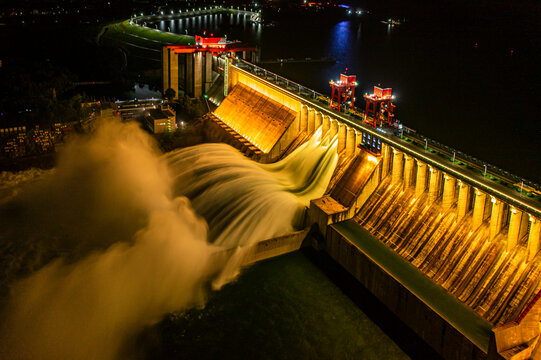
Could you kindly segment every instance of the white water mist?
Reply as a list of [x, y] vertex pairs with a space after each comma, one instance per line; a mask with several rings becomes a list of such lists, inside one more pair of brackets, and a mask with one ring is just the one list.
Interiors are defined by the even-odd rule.
[[[0, 321], [0, 357], [14, 359], [114, 359], [122, 356], [120, 352], [126, 341], [145, 326], [153, 324], [168, 312], [204, 303], [207, 286], [218, 277], [221, 283], [228, 281], [241, 265], [235, 258], [223, 259], [224, 249], [243, 248], [254, 242], [286, 233], [301, 225], [303, 213], [308, 200], [322, 195], [336, 164], [335, 150], [320, 146], [319, 136], [315, 138], [282, 162], [271, 165], [259, 165], [248, 160], [227, 145], [209, 144], [181, 150], [160, 157], [151, 139], [133, 124], [107, 123], [100, 126], [92, 137], [77, 139], [66, 147], [57, 168], [49, 172], [17, 177], [6, 175], [12, 184], [1, 188], [0, 211], [2, 215], [0, 237], [1, 249], [12, 248], [23, 253], [22, 262], [34, 261], [36, 272], [14, 284]], [[44, 248], [57, 258], [44, 267], [39, 260]], [[24, 253], [25, 248], [39, 244], [33, 252]], [[22, 259], [12, 262], [16, 273]], [[33, 271], [30, 265], [25, 271]]]

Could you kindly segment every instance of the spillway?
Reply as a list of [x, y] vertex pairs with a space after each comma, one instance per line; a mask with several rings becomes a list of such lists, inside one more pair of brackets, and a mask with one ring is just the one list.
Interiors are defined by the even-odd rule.
[[[210, 232], [209, 237], [214, 244], [227, 248], [247, 245], [256, 241], [283, 235], [303, 227], [305, 210], [310, 200], [323, 196], [337, 163], [336, 141], [330, 141], [318, 131], [310, 140], [302, 145], [286, 158], [273, 164], [259, 164], [248, 159], [235, 149], [223, 144], [203, 144], [193, 147], [172, 152], [165, 156], [174, 179], [175, 196], [186, 195], [190, 200], [197, 213], [204, 217], [209, 225]], [[261, 221], [262, 217], [269, 220]]]
[[269, 152], [277, 143], [294, 121], [296, 117], [296, 112], [284, 105], [243, 84], [238, 84], [224, 100], [216, 110], [214, 114], [224, 121], [227, 125], [235, 130], [259, 149], [265, 152]]
[[492, 324], [499, 325], [515, 320], [540, 289], [540, 265], [539, 256], [530, 262], [526, 262], [526, 250], [524, 246], [516, 246], [510, 251], [506, 251], [504, 234], [500, 234], [491, 240], [487, 223], [474, 231], [469, 216], [457, 220], [456, 209], [443, 210], [440, 204], [429, 201], [427, 192], [417, 197], [413, 188], [404, 189], [403, 183], [392, 183], [388, 177], [377, 189], [353, 219], [376, 236], [388, 246]]

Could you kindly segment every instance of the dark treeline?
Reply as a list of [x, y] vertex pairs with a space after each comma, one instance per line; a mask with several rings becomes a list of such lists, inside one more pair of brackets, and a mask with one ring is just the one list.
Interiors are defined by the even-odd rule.
[[48, 61], [39, 62], [20, 59], [16, 62], [6, 61], [0, 70], [0, 127], [41, 125], [48, 126], [58, 122], [65, 122], [79, 120], [81, 108], [81, 96], [73, 92], [75, 76], [71, 73], [56, 67]]
[[41, 24], [28, 24], [23, 27], [4, 26], [0, 34], [0, 127], [45, 125], [57, 122], [74, 121], [79, 115], [80, 102], [92, 100], [96, 94], [87, 94], [89, 87], [76, 87], [75, 82], [107, 81], [116, 91], [121, 92], [132, 87], [135, 74], [127, 69], [124, 54], [118, 49], [100, 46], [97, 36], [101, 27], [97, 25], [79, 24], [75, 26], [63, 23], [45, 25]]

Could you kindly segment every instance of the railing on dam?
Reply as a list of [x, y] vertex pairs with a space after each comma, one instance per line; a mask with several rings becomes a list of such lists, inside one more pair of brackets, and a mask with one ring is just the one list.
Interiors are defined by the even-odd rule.
[[[362, 123], [361, 118], [331, 109], [328, 105], [329, 101], [327, 96], [244, 60], [236, 58], [231, 58], [231, 63], [234, 67], [251, 74], [268, 83], [280, 88], [296, 99], [317, 109], [328, 116], [338, 119], [343, 123], [361, 132], [367, 132], [380, 138], [385, 142], [400, 151], [422, 160], [428, 164], [436, 167], [487, 192], [507, 200], [507, 202], [521, 208], [525, 208], [539, 216], [541, 212], [541, 205], [536, 199], [541, 193], [541, 186], [490, 164], [417, 133], [411, 132], [404, 136], [397, 136], [397, 129], [390, 127], [381, 127], [375, 128]], [[526, 193], [535, 198], [527, 198]]]
[[517, 190], [527, 192], [533, 193], [537, 195], [541, 195], [541, 185], [511, 173], [496, 166], [483, 161], [475, 157], [436, 141], [418, 133], [408, 133], [407, 138], [417, 139], [422, 144], [426, 144], [426, 146], [440, 151], [440, 153], [447, 155], [452, 162], [464, 162], [475, 166], [485, 175], [489, 174], [506, 180], [517, 187]]
[[[462, 152], [416, 132], [406, 130], [409, 138], [417, 139], [425, 144], [432, 149], [439, 151], [449, 156], [453, 162], [464, 162], [472, 165], [476, 165], [479, 170], [500, 177], [509, 181], [513, 184], [523, 184], [524, 188], [534, 188], [538, 195], [541, 195], [541, 185], [510, 173], [507, 171]], [[330, 98], [326, 95], [322, 94], [290, 80], [244, 60], [234, 58], [233, 64], [281, 87], [302, 97], [312, 100], [316, 100], [325, 106], [330, 102]], [[360, 117], [351, 114], [345, 115], [342, 112], [341, 116], [347, 116], [352, 121], [357, 122], [359, 126], [367, 127], [363, 124], [359, 123]], [[387, 131], [395, 132], [396, 129], [389, 127], [383, 128]], [[334, 110], [327, 106], [329, 112]], [[360, 113], [364, 115], [364, 111], [361, 110]]]
[[232, 60], [232, 64], [242, 69], [250, 72], [268, 81], [270, 81], [279, 86], [304, 98], [313, 100], [318, 99], [329, 98], [322, 94], [304, 86], [274, 73], [258, 66], [241, 59], [233, 58]]

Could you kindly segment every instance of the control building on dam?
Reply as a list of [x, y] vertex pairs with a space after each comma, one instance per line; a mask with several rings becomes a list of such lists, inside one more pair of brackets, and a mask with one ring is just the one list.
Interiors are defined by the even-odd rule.
[[208, 95], [220, 106], [204, 117], [207, 141], [229, 143], [254, 160], [267, 163], [282, 159], [310, 138], [318, 129], [337, 140], [338, 164], [324, 197], [310, 201], [306, 223], [321, 240], [316, 243], [352, 275], [427, 343], [446, 359], [518, 359], [541, 358], [540, 328], [541, 304], [541, 261], [540, 257], [541, 203], [537, 197], [511, 187], [513, 180], [478, 168], [465, 157], [445, 157], [445, 151], [424, 141], [419, 144], [407, 135], [399, 136], [388, 128], [375, 128], [331, 108], [313, 91], [240, 59], [229, 57], [223, 60], [221, 94]]

